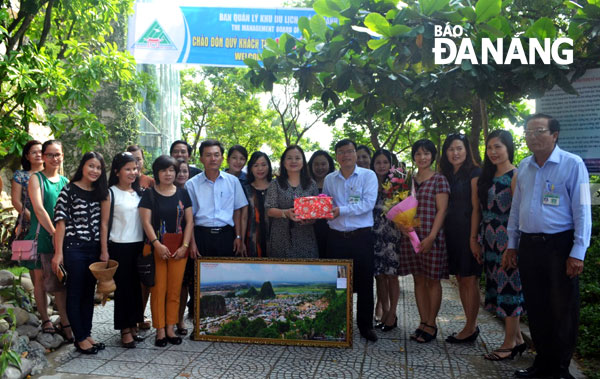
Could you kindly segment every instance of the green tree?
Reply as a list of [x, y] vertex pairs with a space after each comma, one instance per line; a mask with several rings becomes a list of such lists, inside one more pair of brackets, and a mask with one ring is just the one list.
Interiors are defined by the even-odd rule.
[[[516, 118], [514, 103], [525, 97], [536, 97], [556, 85], [571, 93], [575, 92], [569, 81], [576, 79], [589, 67], [597, 65], [600, 48], [599, 30], [600, 8], [595, 0], [584, 3], [552, 1], [550, 5], [543, 1], [481, 0], [476, 2], [440, 0], [405, 1], [400, 7], [398, 0], [379, 1], [357, 0], [316, 0], [313, 6], [318, 15], [310, 19], [303, 18], [298, 22], [303, 35], [301, 40], [284, 33], [277, 41], [268, 41], [262, 55], [262, 66], [252, 58], [245, 61], [251, 69], [249, 77], [253, 84], [270, 91], [274, 84], [293, 78], [297, 84], [299, 97], [308, 101], [318, 97], [334, 116], [348, 115], [354, 125], [366, 125], [373, 146], [395, 140], [389, 130], [412, 120], [420, 121], [424, 132], [439, 135], [461, 129], [470, 132], [471, 143], [476, 146], [489, 130], [489, 119]], [[435, 65], [433, 57], [434, 25], [460, 25], [480, 56], [482, 38], [521, 38], [527, 51], [530, 38], [555, 38], [565, 36], [573, 37], [575, 62], [568, 67], [554, 63], [545, 65], [496, 64], [474, 65], [465, 60], [461, 65]], [[327, 26], [324, 17], [338, 17], [340, 23]], [[368, 125], [382, 125], [385, 131], [378, 131]]]
[[92, 108], [94, 97], [104, 84], [112, 84], [113, 94], [132, 104], [141, 99], [139, 90], [146, 85], [144, 77], [137, 74], [134, 60], [130, 54], [119, 49], [118, 44], [110, 40], [115, 25], [131, 13], [133, 0], [108, 0], [104, 1], [76, 0], [67, 2], [53, 0], [27, 1], [20, 2], [18, 9], [13, 7], [13, 2], [2, 2], [0, 9], [0, 41], [4, 49], [1, 55], [0, 66], [0, 157], [2, 164], [15, 164], [22, 145], [30, 138], [29, 133], [30, 124], [34, 123], [49, 126], [53, 134], [59, 138], [66, 132], [77, 130], [77, 148], [87, 151], [107, 141], [107, 129]]
[[251, 152], [265, 148], [264, 145], [274, 152], [283, 151], [283, 138], [280, 130], [273, 122], [276, 118], [275, 112], [271, 110], [265, 110], [262, 106], [256, 89], [245, 78], [247, 69], [217, 68], [208, 68], [198, 69], [192, 68], [181, 71], [182, 119], [182, 133], [184, 137], [192, 146], [194, 156], [203, 138], [217, 138], [227, 147], [237, 144], [244, 146]]

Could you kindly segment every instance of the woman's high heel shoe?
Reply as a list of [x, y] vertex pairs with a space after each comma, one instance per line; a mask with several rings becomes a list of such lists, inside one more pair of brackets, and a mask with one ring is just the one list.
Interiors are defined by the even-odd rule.
[[527, 343], [523, 342], [522, 344], [517, 344], [512, 350], [512, 355], [514, 358], [518, 353], [521, 357], [526, 350], [527, 348]]
[[381, 328], [381, 329], [383, 332], [387, 332], [392, 330], [396, 328], [397, 326], [397, 318], [396, 316], [394, 323], [391, 325], [386, 325], [385, 322]]

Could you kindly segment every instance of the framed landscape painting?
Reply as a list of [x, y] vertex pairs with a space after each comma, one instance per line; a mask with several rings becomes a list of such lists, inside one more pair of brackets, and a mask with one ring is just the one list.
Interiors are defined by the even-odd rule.
[[352, 343], [352, 260], [318, 260], [304, 259], [300, 260], [257, 258], [199, 258], [196, 264], [195, 313], [195, 325], [192, 339], [210, 341], [317, 346], [350, 347]]

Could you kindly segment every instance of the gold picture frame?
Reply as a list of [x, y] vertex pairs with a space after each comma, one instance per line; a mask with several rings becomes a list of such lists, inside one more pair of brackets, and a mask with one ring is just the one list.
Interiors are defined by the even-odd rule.
[[248, 343], [332, 347], [352, 347], [352, 310], [352, 260], [332, 259], [283, 259], [261, 258], [215, 258], [203, 257], [195, 261], [194, 329], [191, 340]]

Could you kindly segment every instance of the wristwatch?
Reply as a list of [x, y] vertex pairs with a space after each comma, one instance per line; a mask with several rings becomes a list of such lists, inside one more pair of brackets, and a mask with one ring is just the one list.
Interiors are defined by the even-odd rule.
[[241, 236], [240, 235], [236, 235], [236, 239], [241, 239]]

